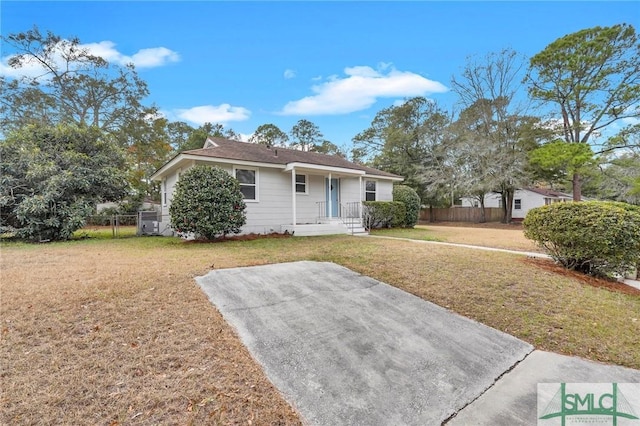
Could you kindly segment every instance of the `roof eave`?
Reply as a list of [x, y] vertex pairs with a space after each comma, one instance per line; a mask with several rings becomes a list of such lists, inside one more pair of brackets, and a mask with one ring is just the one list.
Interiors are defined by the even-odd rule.
[[404, 177], [400, 176], [391, 176], [381, 175], [369, 174], [365, 174], [364, 177], [383, 179], [391, 180], [393, 181], [400, 182], [405, 180]]
[[308, 163], [298, 162], [293, 162], [287, 164], [284, 171], [290, 171], [295, 168], [300, 168], [316, 170], [346, 174], [361, 175], [365, 175], [365, 172], [361, 170], [332, 166], [328, 166]]

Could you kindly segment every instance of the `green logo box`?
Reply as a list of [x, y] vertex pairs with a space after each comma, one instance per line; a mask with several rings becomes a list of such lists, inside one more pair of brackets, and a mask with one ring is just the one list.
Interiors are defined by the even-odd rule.
[[591, 426], [595, 425], [602, 426], [608, 425], [617, 426], [640, 426], [640, 383], [538, 383], [537, 392], [537, 425], [542, 426]]

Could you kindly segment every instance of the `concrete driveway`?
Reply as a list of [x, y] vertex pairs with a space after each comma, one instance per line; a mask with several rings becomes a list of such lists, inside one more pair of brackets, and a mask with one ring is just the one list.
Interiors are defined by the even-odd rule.
[[540, 382], [640, 382], [640, 371], [604, 365], [534, 350], [529, 344], [499, 331], [473, 321], [393, 287], [333, 263], [301, 262], [212, 271], [196, 280], [228, 322], [236, 329], [241, 339], [264, 369], [268, 377], [310, 425], [439, 425], [445, 422], [452, 424], [536, 424], [536, 384]]

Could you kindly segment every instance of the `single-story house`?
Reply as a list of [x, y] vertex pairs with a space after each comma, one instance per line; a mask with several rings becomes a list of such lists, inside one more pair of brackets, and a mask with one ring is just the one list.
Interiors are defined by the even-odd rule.
[[392, 201], [392, 183], [403, 181], [401, 176], [353, 163], [341, 157], [291, 149], [241, 142], [209, 136], [203, 148], [181, 152], [156, 171], [152, 179], [161, 182], [162, 221], [159, 228], [164, 235], [174, 234], [170, 224], [169, 210], [175, 185], [181, 173], [196, 165], [208, 165], [220, 167], [238, 179], [246, 205], [247, 222], [241, 233], [259, 233], [288, 232], [298, 236], [362, 232], [362, 201]]
[[[574, 200], [572, 195], [550, 189], [540, 188], [524, 188], [515, 190], [512, 208], [512, 218], [515, 220], [523, 220], [530, 209], [558, 202], [566, 202]], [[492, 192], [485, 194], [484, 203], [486, 208], [497, 208], [501, 207], [501, 195], [497, 193]], [[472, 197], [462, 197], [462, 207], [479, 207], [479, 201]]]

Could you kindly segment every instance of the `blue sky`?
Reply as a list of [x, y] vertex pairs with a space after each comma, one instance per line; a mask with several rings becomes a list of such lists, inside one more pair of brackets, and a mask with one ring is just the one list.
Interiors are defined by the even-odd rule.
[[[36, 26], [67, 38], [76, 36], [112, 62], [136, 62], [139, 74], [148, 84], [151, 93], [146, 103], [154, 104], [172, 120], [183, 120], [196, 127], [206, 121], [219, 122], [244, 135], [250, 135], [260, 124], [273, 123], [287, 133], [299, 119], [307, 119], [318, 125], [326, 138], [340, 146], [350, 146], [352, 137], [369, 126], [376, 112], [407, 97], [422, 95], [435, 100], [448, 109], [454, 108], [455, 97], [448, 89], [453, 75], [458, 75], [470, 55], [483, 55], [509, 47], [526, 56], [532, 56], [557, 38], [580, 29], [626, 22], [640, 30], [640, 2], [248, 2], [151, 2], [36, 2], [3, 0], [0, 4], [2, 35], [24, 31]], [[0, 74], [13, 75], [5, 63], [12, 52], [2, 45]]]

